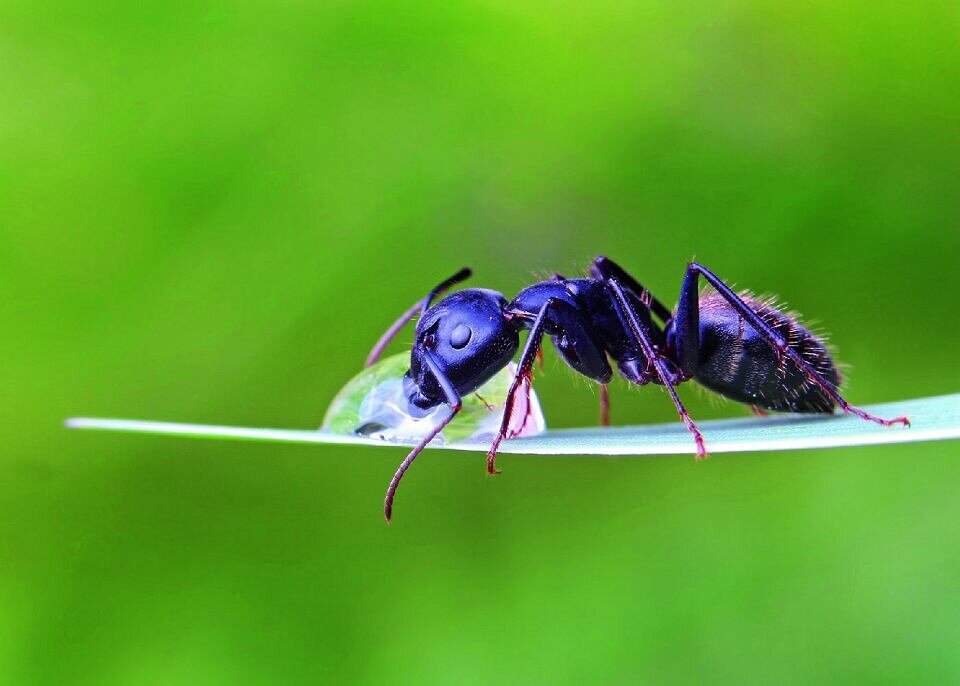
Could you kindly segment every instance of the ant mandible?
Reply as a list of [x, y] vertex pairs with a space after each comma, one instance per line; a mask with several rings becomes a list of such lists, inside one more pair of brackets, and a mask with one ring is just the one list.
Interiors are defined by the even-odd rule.
[[[384, 515], [389, 523], [398, 483], [416, 457], [460, 411], [462, 397], [475, 391], [512, 360], [519, 346], [519, 330], [530, 330], [505, 402], [502, 424], [487, 454], [487, 471], [494, 475], [497, 446], [509, 435], [511, 414], [518, 393], [529, 386], [534, 361], [539, 356], [543, 335], [549, 336], [563, 360], [575, 371], [601, 384], [601, 424], [609, 423], [608, 385], [613, 375], [609, 360], [615, 361], [620, 374], [630, 383], [663, 385], [671, 397], [679, 415], [695, 441], [697, 460], [707, 456], [704, 438], [676, 393], [675, 386], [691, 379], [727, 398], [750, 405], [756, 410], [831, 414], [838, 405], [843, 411], [885, 426], [910, 424], [905, 416], [886, 421], [849, 404], [838, 392], [841, 376], [822, 339], [771, 303], [746, 293], [737, 294], [704, 265], [689, 263], [674, 313], [631, 276], [609, 258], [597, 257], [592, 264], [589, 277], [568, 279], [559, 274], [523, 289], [511, 302], [493, 290], [472, 288], [454, 292], [431, 307], [432, 300], [471, 275], [467, 267], [439, 284], [406, 312], [384, 333], [365, 362], [370, 367], [401, 328], [419, 313], [409, 369], [403, 380], [405, 393], [412, 406], [424, 410], [446, 403], [450, 413], [416, 445], [398, 468], [386, 492]], [[699, 294], [698, 279], [702, 276], [714, 292]]]

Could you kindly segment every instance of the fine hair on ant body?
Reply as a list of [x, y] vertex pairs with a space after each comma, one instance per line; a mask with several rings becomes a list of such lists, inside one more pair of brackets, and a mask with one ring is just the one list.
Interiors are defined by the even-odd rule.
[[[511, 301], [492, 289], [469, 288], [454, 292], [431, 306], [434, 299], [473, 274], [467, 267], [442, 282], [409, 309], [383, 334], [365, 363], [372, 366], [402, 327], [419, 313], [410, 365], [402, 381], [409, 404], [424, 411], [445, 403], [450, 410], [440, 423], [421, 439], [398, 468], [385, 493], [384, 516], [390, 522], [397, 485], [415, 458], [461, 410], [461, 398], [476, 390], [510, 363], [519, 347], [520, 330], [530, 331], [504, 404], [503, 420], [487, 454], [487, 472], [496, 474], [495, 458], [502, 439], [510, 437], [511, 415], [518, 394], [529, 387], [534, 362], [540, 352], [543, 336], [549, 336], [561, 358], [575, 371], [601, 384], [601, 424], [609, 424], [608, 385], [613, 378], [611, 360], [628, 383], [663, 385], [695, 442], [697, 460], [707, 457], [705, 440], [676, 393], [675, 386], [691, 379], [726, 398], [751, 405], [755, 410], [832, 414], [838, 406], [845, 412], [885, 426], [910, 424], [906, 416], [888, 420], [870, 414], [848, 403], [838, 392], [841, 376], [822, 339], [800, 324], [796, 317], [746, 293], [737, 294], [709, 269], [697, 263], [688, 264], [676, 308], [672, 312], [620, 266], [604, 256], [593, 260], [588, 278], [567, 278], [559, 274], [524, 289]], [[714, 290], [700, 295], [698, 287], [701, 276]]]

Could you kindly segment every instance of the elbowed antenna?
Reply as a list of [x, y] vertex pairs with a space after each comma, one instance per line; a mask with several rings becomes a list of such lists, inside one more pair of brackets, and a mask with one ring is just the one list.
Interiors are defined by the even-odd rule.
[[365, 366], [369, 367], [377, 362], [385, 349], [396, 335], [413, 317], [426, 311], [429, 307], [433, 299], [455, 285], [464, 281], [472, 275], [472, 270], [468, 267], [464, 267], [452, 276], [441, 282], [428, 293], [423, 299], [416, 302], [395, 321], [380, 338], [370, 352], [365, 362]]
[[452, 276], [443, 281], [430, 291], [422, 301], [421, 310], [421, 314], [428, 309], [433, 299], [455, 285], [464, 281], [472, 275], [472, 270], [468, 267], [464, 267]]

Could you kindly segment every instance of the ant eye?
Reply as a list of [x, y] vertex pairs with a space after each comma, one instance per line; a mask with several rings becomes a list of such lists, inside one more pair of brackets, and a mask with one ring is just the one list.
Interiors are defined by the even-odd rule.
[[431, 333], [429, 333], [424, 337], [423, 342], [424, 346], [428, 348], [433, 348], [435, 341], [435, 336]]
[[469, 342], [472, 336], [472, 330], [467, 325], [461, 324], [456, 327], [452, 332], [450, 336], [450, 345], [456, 349], [460, 349], [466, 346]]

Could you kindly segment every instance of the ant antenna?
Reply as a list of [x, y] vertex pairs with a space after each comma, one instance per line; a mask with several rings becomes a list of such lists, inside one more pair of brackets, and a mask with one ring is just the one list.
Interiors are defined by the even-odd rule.
[[[443, 372], [437, 362], [429, 351], [424, 351], [424, 360], [444, 392], [450, 411], [444, 419], [425, 436], [417, 444], [399, 466], [387, 489], [384, 504], [384, 515], [388, 524], [391, 520], [394, 498], [401, 479], [414, 460], [424, 449], [450, 422], [459, 412], [462, 407], [462, 400], [451, 382]], [[429, 302], [429, 298], [424, 301], [425, 305]]]
[[465, 267], [452, 276], [441, 282], [435, 287], [421, 300], [415, 303], [392, 324], [377, 342], [366, 359], [365, 367], [370, 367], [378, 361], [384, 350], [401, 329], [418, 313], [422, 315], [429, 307], [433, 299], [455, 285], [469, 278], [472, 274], [472, 269]]

